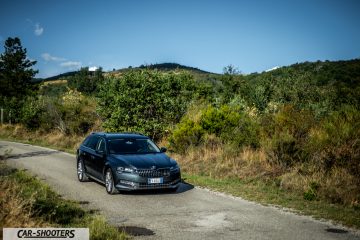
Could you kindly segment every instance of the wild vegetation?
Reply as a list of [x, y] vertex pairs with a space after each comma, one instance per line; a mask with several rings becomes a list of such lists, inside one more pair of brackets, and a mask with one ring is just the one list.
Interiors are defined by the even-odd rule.
[[117, 239], [121, 240], [130, 238], [123, 232], [119, 232], [116, 228], [109, 225], [104, 218], [95, 214], [90, 210], [84, 210], [79, 203], [72, 201], [63, 199], [48, 186], [43, 183], [36, 178], [29, 175], [28, 173], [11, 168], [5, 164], [6, 156], [0, 156], [0, 225], [1, 229], [0, 234], [2, 238], [2, 227], [89, 227], [90, 235], [90, 239]]
[[[322, 202], [350, 208], [359, 214], [360, 208], [360, 118], [360, 59], [347, 61], [300, 63], [267, 72], [242, 75], [232, 66], [226, 67], [221, 75], [178, 69], [162, 71], [154, 67], [131, 68], [125, 71], [94, 75], [85, 69], [63, 82], [51, 83], [41, 83], [39, 93], [28, 96], [29, 100], [22, 107], [18, 118], [11, 121], [18, 122], [21, 126], [6, 125], [1, 128], [1, 137], [17, 137], [16, 130], [33, 138], [44, 136], [48, 139], [68, 139], [60, 143], [64, 149], [74, 148], [86, 133], [96, 130], [113, 131], [135, 131], [147, 134], [163, 145], [167, 145], [171, 153], [180, 163], [185, 173], [198, 176], [205, 179], [240, 181], [247, 183], [255, 182], [300, 196], [305, 202], [312, 203]], [[12, 104], [3, 105], [11, 110]], [[360, 223], [351, 223], [359, 227]]]

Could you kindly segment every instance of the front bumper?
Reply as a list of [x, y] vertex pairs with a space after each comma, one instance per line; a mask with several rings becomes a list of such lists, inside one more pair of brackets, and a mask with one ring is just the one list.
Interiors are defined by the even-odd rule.
[[148, 181], [149, 177], [147, 177], [141, 176], [135, 173], [116, 173], [116, 178], [114, 179], [115, 183], [115, 188], [119, 190], [123, 190], [128, 191], [135, 190], [158, 189], [173, 189], [178, 188], [181, 182], [181, 175], [180, 171], [172, 173], [168, 176], [162, 176], [164, 182], [160, 183], [154, 183], [152, 184], [148, 183]]

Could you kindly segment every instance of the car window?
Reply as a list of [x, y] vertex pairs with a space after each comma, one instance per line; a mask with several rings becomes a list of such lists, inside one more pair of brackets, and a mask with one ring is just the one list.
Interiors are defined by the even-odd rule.
[[100, 138], [98, 142], [96, 150], [100, 152], [105, 152], [105, 142], [103, 138]]
[[108, 141], [109, 152], [112, 154], [116, 154], [143, 153], [159, 153], [160, 151], [158, 147], [149, 139], [112, 139]]
[[87, 146], [88, 146], [89, 142], [91, 138], [91, 136], [89, 136], [83, 141], [82, 145]]
[[90, 137], [89, 141], [88, 141], [86, 146], [90, 148], [95, 150], [95, 149], [97, 145], [98, 139], [100, 137], [96, 136], [90, 136]]

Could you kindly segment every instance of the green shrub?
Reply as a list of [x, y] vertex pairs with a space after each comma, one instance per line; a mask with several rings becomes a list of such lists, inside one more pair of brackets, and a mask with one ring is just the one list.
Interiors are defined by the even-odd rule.
[[205, 132], [199, 124], [191, 120], [186, 117], [184, 117], [173, 132], [172, 135], [169, 140], [170, 146], [175, 150], [182, 153], [186, 151], [190, 146], [198, 146], [201, 142], [203, 136]]
[[286, 168], [290, 167], [297, 163], [302, 163], [308, 159], [308, 154], [304, 147], [308, 142], [310, 130], [316, 123], [314, 116], [311, 112], [304, 110], [298, 110], [291, 105], [285, 105], [276, 114], [272, 115], [263, 116], [262, 121], [262, 141], [268, 153], [268, 161]]
[[145, 70], [137, 71], [133, 70], [128, 72], [123, 73], [118, 77], [109, 77], [101, 87], [98, 97], [98, 110], [104, 121], [103, 126], [108, 131], [122, 132], [123, 131], [131, 131], [144, 133], [156, 140], [160, 139], [163, 135], [168, 126], [178, 123], [186, 111], [187, 107], [192, 99], [196, 89], [195, 84], [191, 76], [187, 74], [174, 72], [164, 73], [154, 70]]
[[33, 97], [29, 97], [25, 102], [21, 110], [21, 120], [20, 122], [27, 128], [32, 130], [37, 129], [40, 127], [41, 123], [40, 119], [45, 110], [42, 101]]
[[209, 107], [203, 111], [200, 121], [201, 127], [209, 134], [214, 134], [218, 136], [222, 139], [224, 143], [229, 143], [237, 147], [248, 146], [255, 147], [259, 147], [258, 133], [259, 135], [259, 128], [258, 124], [247, 115], [236, 108], [232, 108], [227, 105], [223, 105], [223, 106], [219, 108]]
[[320, 186], [319, 185], [317, 182], [311, 181], [313, 182], [310, 182], [308, 190], [304, 192], [303, 196], [305, 200], [312, 201], [316, 199], [317, 197], [317, 192]]
[[360, 176], [360, 111], [353, 106], [343, 105], [341, 110], [334, 112], [320, 123], [318, 128], [314, 129], [311, 133], [311, 136], [307, 145], [305, 146], [307, 151], [311, 152], [313, 161], [316, 165], [327, 171], [331, 170], [334, 166], [347, 168], [353, 175]]
[[303, 196], [305, 200], [312, 201], [316, 199], [316, 192], [312, 189], [311, 188], [309, 189], [305, 192], [304, 192]]
[[258, 136], [259, 132], [259, 127], [257, 123], [244, 113], [234, 108], [232, 108], [227, 105], [223, 105], [223, 107], [217, 108], [210, 106], [200, 111], [200, 117], [196, 121], [189, 118], [189, 116], [185, 116], [176, 127], [170, 139], [170, 144], [178, 151], [183, 152], [190, 146], [197, 146], [201, 143], [207, 144], [207, 141], [202, 141], [207, 139], [207, 136], [214, 136], [220, 139], [222, 143], [230, 144], [237, 149], [244, 146], [259, 147], [259, 140]]

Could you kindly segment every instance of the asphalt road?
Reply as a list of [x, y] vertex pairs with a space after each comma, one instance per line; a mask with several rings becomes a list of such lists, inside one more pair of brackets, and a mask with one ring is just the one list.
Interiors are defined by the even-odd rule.
[[81, 183], [77, 181], [75, 156], [70, 154], [49, 149], [25, 144], [0, 141], [0, 155], [7, 149], [12, 149], [11, 155], [8, 160], [9, 164], [21, 168], [25, 168], [45, 181], [64, 197], [75, 200], [89, 202], [85, 207], [99, 210], [111, 223], [120, 226], [131, 226], [135, 232], [146, 235], [134, 237], [137, 239], [273, 239], [324, 239], [328, 240], [335, 239], [360, 239], [360, 232], [347, 229], [330, 223], [326, 221], [319, 221], [306, 216], [301, 216], [273, 207], [267, 207], [237, 198], [198, 188], [188, 184], [182, 184], [176, 193], [160, 192], [133, 193], [110, 195], [106, 193], [104, 186], [94, 182]]

